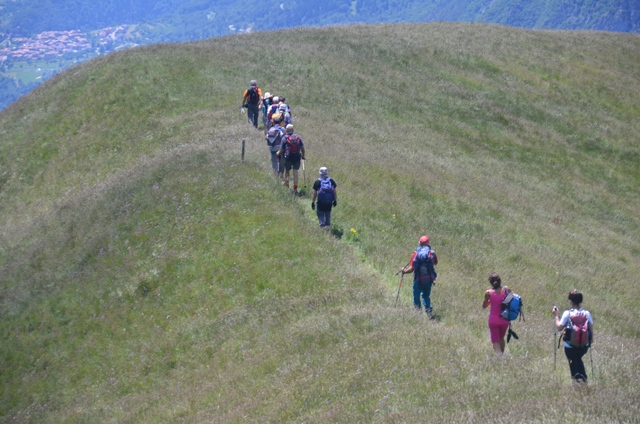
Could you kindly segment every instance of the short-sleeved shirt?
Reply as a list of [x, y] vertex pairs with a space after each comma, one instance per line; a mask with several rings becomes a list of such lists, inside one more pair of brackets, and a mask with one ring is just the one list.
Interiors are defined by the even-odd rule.
[[[318, 202], [317, 206], [319, 211], [323, 212], [327, 212], [331, 211], [332, 205], [331, 203], [326, 204]], [[320, 186], [321, 184], [319, 179], [315, 181], [313, 186], [313, 190], [317, 192], [320, 190]], [[335, 182], [332, 178], [329, 178], [332, 186], [335, 189], [337, 186]]]
[[[570, 318], [570, 314], [576, 312], [581, 312], [585, 314], [587, 318], [587, 322], [593, 327], [593, 320], [591, 315], [589, 311], [579, 308], [581, 309], [575, 309], [565, 310], [562, 315], [560, 319], [560, 324], [565, 327], [569, 325]], [[567, 348], [573, 348], [570, 344], [565, 341], [563, 345]]]
[[[282, 148], [284, 152], [285, 159], [291, 162], [299, 162], [302, 156], [302, 149], [304, 148], [304, 144], [300, 136], [295, 133], [285, 133], [282, 138]], [[293, 139], [297, 138], [299, 140], [299, 144], [298, 158], [294, 157], [290, 158], [288, 157], [290, 153], [289, 149], [289, 145], [287, 144], [287, 140], [290, 136]]]

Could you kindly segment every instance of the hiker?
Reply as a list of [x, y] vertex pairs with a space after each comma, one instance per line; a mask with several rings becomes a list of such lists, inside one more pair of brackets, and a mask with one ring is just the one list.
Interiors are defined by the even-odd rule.
[[322, 166], [319, 170], [319, 177], [315, 182], [313, 188], [312, 202], [311, 206], [313, 210], [316, 210], [320, 226], [321, 227], [330, 227], [331, 208], [337, 206], [337, 197], [336, 184], [334, 180], [328, 176], [328, 169]]
[[257, 85], [257, 80], [251, 80], [250, 85], [248, 89], [244, 91], [242, 103], [242, 107], [247, 109], [247, 114], [249, 123], [257, 129], [258, 127], [258, 117], [260, 108], [262, 101], [262, 93], [261, 89]]
[[267, 91], [263, 96], [261, 109], [263, 126], [265, 135], [266, 135], [270, 127], [268, 117], [268, 112], [270, 107], [273, 103], [273, 95]]
[[265, 138], [270, 151], [272, 168], [275, 174], [280, 174], [281, 176], [284, 171], [284, 166], [281, 167], [281, 161], [277, 154], [277, 152], [281, 149], [282, 139], [286, 130], [278, 124], [276, 124], [269, 129]]
[[280, 100], [279, 101], [279, 96], [273, 96], [272, 101], [268, 108], [267, 109], [267, 124], [270, 128], [273, 124], [273, 114], [277, 112]]
[[283, 115], [284, 124], [285, 126], [290, 123], [294, 123], [292, 121], [292, 115], [290, 106], [286, 102], [286, 100], [284, 96], [279, 96], [279, 103], [278, 108], [281, 112]]
[[290, 110], [288, 106], [284, 103], [280, 102], [277, 112], [282, 116], [283, 124], [286, 128], [286, 125], [292, 124], [292, 120]]
[[430, 296], [432, 287], [435, 283], [437, 276], [434, 266], [438, 264], [438, 258], [435, 251], [429, 244], [430, 238], [425, 235], [419, 238], [419, 246], [413, 253], [408, 265], [401, 269], [402, 274], [414, 272], [413, 297], [414, 306], [418, 312], [422, 309], [420, 300], [421, 296], [425, 311], [429, 318], [433, 318]]
[[286, 126], [281, 148], [277, 153], [278, 158], [284, 156], [284, 167], [285, 171], [284, 184], [289, 186], [289, 173], [292, 168], [293, 170], [293, 175], [294, 181], [293, 192], [297, 194], [298, 184], [298, 171], [300, 167], [301, 161], [305, 159], [305, 149], [302, 139], [292, 131], [294, 130], [292, 123]]
[[[572, 381], [580, 383], [587, 383], [587, 375], [582, 358], [587, 352], [591, 345], [593, 336], [593, 320], [590, 312], [581, 308], [581, 304], [583, 301], [583, 294], [576, 290], [569, 292], [568, 299], [571, 304], [570, 310], [565, 310], [560, 318], [558, 308], [554, 306], [552, 311], [554, 316], [555, 325], [558, 330], [565, 330], [564, 337], [564, 351], [569, 363], [570, 370]], [[583, 340], [578, 341], [579, 337]]]
[[500, 358], [505, 351], [505, 336], [509, 327], [509, 321], [501, 316], [502, 306], [502, 302], [510, 290], [508, 286], [501, 287], [501, 277], [496, 271], [489, 275], [488, 280], [492, 288], [485, 291], [482, 307], [485, 309], [490, 306], [488, 322], [491, 343], [493, 344], [493, 349]]

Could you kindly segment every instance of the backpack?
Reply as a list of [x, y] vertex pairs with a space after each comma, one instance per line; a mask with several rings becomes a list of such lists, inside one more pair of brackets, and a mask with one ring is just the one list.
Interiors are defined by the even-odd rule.
[[512, 291], [509, 291], [503, 300], [501, 306], [501, 317], [509, 321], [513, 321], [519, 317], [524, 321], [523, 304], [521, 297], [517, 294]]
[[253, 86], [252, 86], [248, 88], [247, 93], [247, 103], [250, 104], [255, 105], [259, 104], [260, 98], [257, 87]]
[[569, 316], [569, 323], [566, 327], [564, 333], [563, 340], [573, 347], [584, 347], [588, 345], [590, 340], [590, 335], [588, 329], [588, 321], [586, 313], [581, 310], [571, 310]]
[[290, 109], [287, 104], [281, 103], [278, 107], [276, 112], [274, 112], [274, 116], [276, 113], [280, 114], [283, 120], [283, 126], [285, 126], [292, 123], [291, 113]]
[[318, 203], [331, 204], [335, 199], [335, 191], [331, 182], [331, 179], [327, 177], [328, 178], [319, 178], [320, 183], [320, 187], [318, 191]]
[[282, 133], [280, 130], [281, 127], [271, 127], [267, 134], [267, 141], [271, 151], [273, 152], [277, 152], [281, 145]]
[[267, 112], [267, 117], [270, 122], [273, 118], [273, 114], [278, 111], [278, 104], [273, 103], [268, 107]]
[[289, 134], [285, 136], [286, 149], [285, 150], [285, 158], [291, 161], [295, 161], [300, 160], [301, 156], [301, 149], [302, 141], [297, 134]]
[[266, 117], [270, 108], [273, 100], [268, 98], [263, 100], [262, 111], [263, 111], [263, 115]]
[[271, 117], [271, 121], [274, 123], [277, 123], [282, 124], [283, 122], [283, 114], [279, 111], [277, 111], [273, 113]]
[[414, 272], [416, 281], [423, 283], [433, 282], [437, 278], [437, 274], [435, 270], [433, 259], [433, 253], [428, 245], [423, 246], [415, 250], [416, 254], [414, 258]]

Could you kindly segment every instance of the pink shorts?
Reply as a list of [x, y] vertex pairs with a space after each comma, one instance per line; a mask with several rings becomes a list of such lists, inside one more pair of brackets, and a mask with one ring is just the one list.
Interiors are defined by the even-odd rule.
[[492, 343], [497, 343], [504, 339], [509, 326], [509, 324], [506, 320], [505, 322], [495, 323], [489, 323], [490, 337]]

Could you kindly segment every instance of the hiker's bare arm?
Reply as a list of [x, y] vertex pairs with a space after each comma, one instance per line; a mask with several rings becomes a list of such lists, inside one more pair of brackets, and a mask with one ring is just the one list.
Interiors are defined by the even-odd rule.
[[490, 291], [488, 290], [486, 290], [482, 306], [484, 310], [485, 309], [489, 306], [490, 302]]
[[561, 331], [562, 330], [564, 329], [564, 326], [560, 323], [559, 312], [557, 308], [558, 307], [554, 307], [552, 311], [554, 315], [554, 322], [557, 329]]

